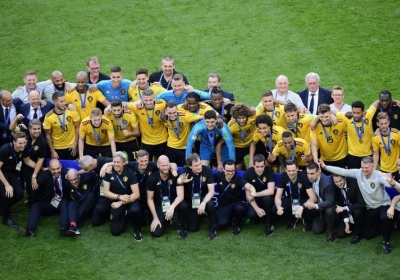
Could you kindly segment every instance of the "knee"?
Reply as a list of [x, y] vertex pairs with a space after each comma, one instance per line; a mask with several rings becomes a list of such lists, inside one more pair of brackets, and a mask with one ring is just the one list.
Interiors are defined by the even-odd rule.
[[234, 208], [235, 213], [240, 213], [245, 214], [246, 212], [246, 205], [244, 203], [240, 202], [236, 204]]

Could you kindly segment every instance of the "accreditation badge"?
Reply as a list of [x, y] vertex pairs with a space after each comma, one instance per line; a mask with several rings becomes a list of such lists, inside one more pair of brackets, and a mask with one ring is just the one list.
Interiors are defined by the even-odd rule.
[[104, 196], [104, 190], [103, 181], [100, 185], [100, 191], [99, 189], [100, 196]]
[[350, 223], [355, 224], [353, 216], [350, 214], [348, 215]]
[[295, 215], [297, 211], [297, 210], [300, 206], [300, 201], [297, 199], [292, 199], [292, 214]]
[[17, 164], [15, 169], [16, 171], [20, 171], [21, 170], [22, 162], [23, 161], [19, 161], [18, 164]]
[[51, 202], [50, 202], [53, 207], [58, 208], [59, 204], [61, 200], [61, 196], [60, 196], [57, 194], [55, 194], [52, 199]]
[[170, 207], [170, 201], [168, 196], [163, 196], [162, 199], [162, 210], [164, 213], [167, 212]]
[[194, 193], [192, 199], [192, 209], [198, 209], [200, 205], [200, 194], [198, 193]]

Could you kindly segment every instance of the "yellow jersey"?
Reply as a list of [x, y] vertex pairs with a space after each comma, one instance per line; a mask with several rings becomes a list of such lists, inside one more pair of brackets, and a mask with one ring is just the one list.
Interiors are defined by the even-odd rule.
[[[130, 100], [131, 98], [130, 102], [135, 102], [142, 99], [142, 94], [143, 90], [139, 89], [139, 88], [137, 85], [134, 89], [130, 86], [129, 85], [128, 93]], [[154, 93], [154, 95], [156, 95], [162, 92], [167, 91], [163, 87], [153, 84], [149, 87]]]
[[255, 115], [253, 116], [249, 116], [246, 123], [242, 126], [239, 125], [233, 117], [230, 121], [229, 120], [228, 126], [233, 138], [234, 146], [237, 148], [245, 148], [249, 147], [252, 141], [254, 134], [256, 131], [255, 120], [256, 116]]
[[286, 149], [282, 140], [278, 142], [273, 151], [273, 155], [277, 156], [281, 155], [282, 156], [287, 160], [295, 160], [297, 165], [300, 166], [305, 166], [308, 164], [302, 160], [301, 156], [304, 155], [308, 156], [312, 153], [311, 152], [310, 144], [306, 141], [302, 139], [298, 138], [294, 138], [294, 144], [295, 142], [294, 148], [290, 150]]
[[295, 123], [291, 124], [285, 123], [285, 126], [282, 126], [286, 129], [289, 130], [293, 133], [294, 137], [301, 138], [305, 140], [306, 140], [309, 144], [311, 140], [310, 135], [310, 126], [311, 122], [315, 119], [316, 116], [312, 114], [298, 114], [298, 119]]
[[105, 100], [106, 99], [104, 95], [98, 90], [92, 93], [88, 91], [84, 93], [79, 93], [76, 89], [76, 87], [71, 89], [65, 94], [65, 103], [74, 105], [82, 120], [87, 117], [90, 116], [90, 111], [97, 106], [97, 102], [101, 102]]
[[[205, 112], [206, 112], [210, 110], [216, 111], [211, 106], [203, 102], [199, 102], [199, 107], [196, 113], [191, 112], [188, 110], [184, 109], [183, 104], [178, 105], [177, 107], [178, 111], [183, 112], [189, 113], [191, 114], [195, 114], [199, 115], [204, 116]], [[219, 115], [218, 113], [217, 111], [217, 115]]]
[[131, 132], [134, 128], [139, 127], [138, 120], [136, 116], [131, 110], [126, 110], [128, 111], [124, 111], [124, 113], [121, 117], [117, 119], [113, 114], [109, 115], [107, 114], [105, 115], [111, 122], [114, 129], [115, 141], [115, 142], [122, 143], [128, 142], [136, 139], [136, 137], [134, 136], [126, 136], [123, 134], [123, 130], [126, 130]]
[[272, 152], [274, 147], [275, 147], [278, 142], [281, 141], [283, 132], [287, 130], [279, 126], [273, 126], [271, 133], [272, 133], [272, 140], [271, 137], [264, 137], [261, 133], [257, 131], [254, 133], [253, 140], [252, 140], [254, 144], [257, 144], [259, 140], [260, 141], [262, 142], [267, 151], [268, 151]]
[[90, 117], [83, 119], [80, 125], [79, 136], [85, 139], [85, 143], [89, 145], [96, 146], [106, 146], [110, 145], [109, 137], [114, 137], [114, 129], [112, 124], [110, 120], [103, 115], [100, 127], [96, 128], [91, 125]]
[[[374, 152], [379, 150], [380, 154], [380, 162], [379, 162], [381, 170], [389, 173], [396, 172], [398, 169], [397, 164], [397, 160], [400, 155], [400, 131], [394, 128], [390, 128], [390, 134], [387, 136], [382, 136], [379, 134], [374, 136], [372, 141], [373, 145], [373, 150]], [[387, 148], [390, 148], [390, 152], [387, 152], [385, 148], [385, 144]], [[390, 135], [390, 146], [388, 143]]]
[[271, 111], [267, 111], [264, 106], [262, 102], [261, 102], [255, 107], [256, 112], [256, 116], [263, 114], [268, 114], [272, 119], [274, 127], [275, 126], [286, 127], [286, 120], [285, 116], [284, 107], [283, 105], [277, 104], [275, 105], [273, 110]]

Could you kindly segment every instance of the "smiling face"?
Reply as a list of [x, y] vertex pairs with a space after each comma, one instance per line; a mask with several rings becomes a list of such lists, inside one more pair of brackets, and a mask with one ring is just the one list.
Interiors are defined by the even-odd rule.
[[172, 80], [171, 84], [171, 88], [172, 87], [175, 94], [179, 95], [183, 93], [184, 88], [185, 84], [183, 80]]
[[90, 118], [92, 126], [96, 128], [99, 128], [101, 126], [102, 120], [102, 116], [91, 116]]
[[307, 176], [310, 182], [316, 182], [319, 178], [320, 174], [320, 170], [316, 169], [308, 169], [307, 167]]
[[334, 175], [333, 174], [332, 178], [335, 185], [339, 188], [343, 188], [345, 185], [345, 180], [342, 176]]
[[120, 86], [123, 76], [121, 72], [111, 72], [110, 76], [111, 82], [112, 80], [112, 85], [114, 88], [118, 88]]
[[167, 115], [169, 120], [173, 121], [177, 119], [177, 107], [175, 106], [173, 107], [167, 107], [166, 110]]
[[388, 133], [390, 123], [388, 119], [384, 118], [386, 119], [379, 119], [377, 123], [377, 127], [378, 126], [380, 131], [383, 135], [387, 135]]
[[140, 74], [136, 75], [136, 82], [139, 88], [139, 89], [143, 90], [147, 88], [148, 82], [148, 76], [145, 74]]
[[294, 163], [292, 164], [290, 164], [286, 165], [285, 170], [288, 176], [291, 181], [295, 181], [297, 180], [298, 168], [296, 164]]
[[117, 156], [113, 158], [113, 166], [116, 172], [121, 173], [123, 171], [124, 167], [124, 166], [126, 163], [123, 158], [122, 158], [118, 156]]
[[209, 77], [208, 80], [208, 87], [210, 90], [211, 91], [213, 87], [220, 87], [220, 82], [218, 81], [218, 77]]
[[37, 76], [32, 74], [30, 75], [25, 76], [23, 81], [26, 86], [28, 90], [28, 91], [33, 90], [35, 89], [37, 81]]
[[95, 77], [99, 76], [100, 70], [100, 64], [97, 62], [89, 61], [88, 66], [88, 70], [90, 73], [90, 75]]
[[276, 81], [276, 87], [279, 93], [282, 94], [286, 94], [288, 90], [289, 85], [289, 81], [288, 81], [287, 77], [283, 76], [279, 76]]
[[41, 134], [41, 125], [34, 124], [29, 128], [29, 132], [32, 138], [38, 138]]
[[174, 66], [174, 61], [170, 60], [163, 60], [161, 66], [161, 68], [165, 76], [169, 77], [173, 74]]
[[270, 131], [271, 131], [269, 126], [267, 124], [263, 123], [259, 123], [257, 127], [258, 130], [260, 134], [264, 137], [268, 137], [270, 135]]
[[41, 103], [41, 100], [39, 92], [34, 90], [29, 93], [29, 102], [32, 107], [36, 109], [37, 107], [38, 109]]
[[315, 77], [309, 77], [308, 79], [307, 77], [307, 82], [306, 82], [308, 90], [311, 92], [315, 93], [318, 89], [320, 84], [317, 78]]
[[235, 167], [234, 163], [233, 165], [227, 165], [227, 163], [224, 167], [224, 171], [226, 180], [229, 182], [234, 177], [235, 173]]
[[272, 111], [274, 108], [274, 100], [273, 96], [264, 96], [261, 101], [266, 111]]

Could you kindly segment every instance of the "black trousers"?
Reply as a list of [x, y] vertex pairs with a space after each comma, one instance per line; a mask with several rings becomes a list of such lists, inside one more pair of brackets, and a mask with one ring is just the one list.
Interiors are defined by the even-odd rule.
[[364, 220], [363, 235], [365, 239], [371, 239], [381, 234], [382, 234], [384, 241], [390, 241], [391, 234], [393, 230], [394, 224], [394, 219], [389, 219], [387, 216], [387, 211], [390, 206], [388, 205], [386, 206], [381, 206], [375, 209], [367, 209], [365, 212]]
[[110, 211], [112, 200], [109, 199], [103, 196], [99, 196], [98, 199], [97, 203], [93, 212], [92, 221], [92, 225], [95, 226], [99, 226], [103, 224], [110, 219]]
[[[354, 220], [354, 224], [350, 223], [350, 228], [352, 232], [351, 234], [354, 236], [362, 236], [363, 218], [364, 214], [364, 210], [361, 210], [357, 209], [350, 213], [352, 216]], [[339, 224], [337, 230], [337, 237], [339, 238], [343, 238], [347, 236], [348, 235], [345, 231], [345, 224], [343, 220], [344, 219], [340, 219]]]
[[3, 218], [6, 219], [11, 216], [10, 215], [11, 207], [15, 204], [22, 199], [23, 199], [24, 193], [21, 183], [20, 175], [16, 172], [11, 173], [7, 173], [3, 172], [4, 176], [8, 182], [13, 188], [13, 195], [11, 198], [6, 196], [6, 193], [4, 184], [0, 181], [0, 193], [2, 201], [3, 214]]
[[43, 201], [34, 202], [32, 206], [29, 214], [27, 230], [30, 231], [35, 232], [38, 221], [39, 222], [41, 215], [48, 216], [60, 214], [60, 226], [65, 229], [69, 229], [68, 209], [68, 205], [69, 201], [67, 199], [63, 198], [60, 202], [57, 209], [49, 202]]
[[246, 205], [244, 202], [240, 201], [227, 205], [220, 205], [218, 209], [217, 216], [217, 224], [219, 228], [225, 228], [232, 224], [233, 223], [234, 225], [241, 226], [242, 222], [246, 215]]
[[[274, 197], [272, 196], [266, 196], [262, 197], [256, 197], [255, 199], [258, 206], [264, 210], [266, 214], [263, 218], [264, 218], [267, 225], [272, 225], [276, 219], [275, 220], [275, 215], [272, 210], [272, 209], [274, 205]], [[247, 208], [247, 217], [250, 219], [254, 220], [259, 219], [259, 218], [256, 212], [253, 207], [249, 204]]]
[[73, 222], [77, 223], [81, 221], [84, 217], [88, 217], [93, 211], [95, 205], [95, 201], [96, 197], [94, 192], [90, 193], [90, 195], [89, 193], [83, 201], [70, 201], [69, 206], [68, 204], [69, 222]]
[[[149, 154], [149, 160], [152, 161], [154, 160], [155, 162], [158, 158], [158, 157], [165, 154], [166, 146], [167, 142], [166, 142], [155, 145], [151, 145], [143, 143], [142, 142], [141, 149], [142, 149], [146, 150]], [[155, 137], [157, 137], [156, 134]], [[152, 158], [155, 157], [155, 159]]]
[[126, 218], [133, 226], [134, 230], [141, 230], [141, 216], [140, 205], [138, 200], [131, 203], [122, 205], [116, 209], [110, 208], [110, 224], [111, 232], [113, 236], [117, 236], [121, 234], [124, 230]]
[[[284, 209], [284, 211], [282, 217], [284, 220], [291, 221], [296, 219], [294, 215], [292, 213], [292, 206], [290, 197], [284, 197], [282, 198], [281, 199], [281, 205]], [[275, 203], [272, 207], [272, 211], [276, 218], [278, 216], [277, 213], [277, 209], [275, 205]], [[300, 205], [301, 205], [307, 201], [307, 200], [302, 199], [304, 200], [300, 200]], [[307, 213], [307, 211], [303, 210], [303, 217], [301, 218], [304, 218]]]
[[[187, 216], [187, 227], [188, 231], [193, 232], [197, 231], [200, 229], [200, 225], [201, 219], [206, 215], [198, 215], [197, 211], [199, 210], [197, 209], [193, 209], [192, 206], [192, 202], [191, 200], [188, 204], [188, 208], [189, 208]], [[206, 205], [205, 210], [208, 220], [209, 224], [209, 227], [212, 228], [216, 229], [217, 227], [217, 212], [213, 201], [208, 201]]]
[[165, 155], [169, 158], [170, 162], [176, 163], [178, 167], [179, 166], [181, 167], [184, 166], [186, 164], [185, 157], [186, 149], [178, 149], [172, 148], [167, 146], [165, 151]]
[[34, 169], [24, 164], [22, 164], [21, 173], [23, 180], [24, 181], [28, 199], [28, 205], [30, 208], [35, 201], [36, 203], [36, 191], [32, 189], [32, 177]]
[[89, 155], [93, 157], [95, 157], [99, 156], [111, 158], [112, 156], [111, 145], [103, 146], [98, 146], [90, 145], [85, 143], [84, 146], [84, 155]]
[[[154, 232], [150, 232], [151, 236], [156, 237], [160, 237], [164, 234], [167, 227], [170, 223], [170, 221], [165, 220], [165, 214], [162, 210], [162, 206], [160, 205], [155, 205], [158, 218], [161, 224], [161, 227], [157, 226]], [[179, 226], [184, 226], [185, 222], [185, 218], [187, 214], [188, 209], [188, 205], [184, 200], [176, 206], [175, 211], [177, 213], [178, 223]]]
[[330, 207], [323, 210], [311, 209], [313, 210], [305, 209], [304, 212], [305, 212], [304, 219], [307, 224], [312, 224], [312, 231], [316, 234], [320, 234], [324, 232], [326, 227], [326, 229], [327, 233], [333, 233], [336, 217], [335, 207]]
[[116, 150], [118, 151], [122, 151], [126, 152], [129, 161], [136, 161], [136, 153], [139, 149], [140, 145], [140, 141], [137, 139], [132, 140], [127, 142], [116, 142]]
[[72, 157], [71, 152], [70, 148], [66, 148], [64, 149], [55, 149], [55, 150], [57, 153], [60, 160], [76, 160], [78, 158], [79, 154], [78, 150], [75, 156], [73, 156]]

